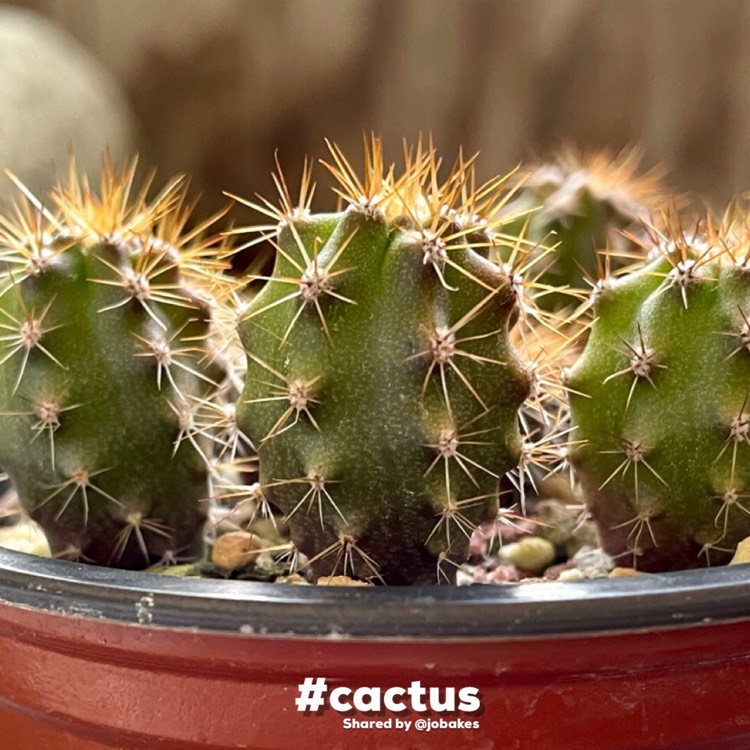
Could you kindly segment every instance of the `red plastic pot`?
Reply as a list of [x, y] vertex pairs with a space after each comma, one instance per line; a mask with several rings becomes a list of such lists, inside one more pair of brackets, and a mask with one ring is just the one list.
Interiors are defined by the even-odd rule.
[[[91, 567], [0, 551], [0, 746], [5, 750], [50, 750], [252, 748], [257, 750], [359, 748], [502, 748], [628, 750], [636, 748], [750, 748], [750, 579], [746, 566], [623, 579], [501, 587], [382, 589], [328, 588], [177, 579]], [[471, 713], [338, 712], [330, 708], [306, 714], [297, 710], [298, 685], [308, 678], [327, 678], [329, 693], [336, 688], [407, 688], [415, 681], [428, 688], [476, 689], [480, 709]], [[344, 728], [354, 721], [383, 721], [384, 729]], [[417, 720], [438, 722], [430, 732], [416, 730]]]

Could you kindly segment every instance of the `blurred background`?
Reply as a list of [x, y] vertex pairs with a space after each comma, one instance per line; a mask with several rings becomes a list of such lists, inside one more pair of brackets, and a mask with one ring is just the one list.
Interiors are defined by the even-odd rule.
[[750, 4], [744, 0], [290, 0], [17, 0], [0, 6], [0, 161], [38, 190], [65, 164], [70, 143], [85, 167], [95, 166], [106, 144], [118, 155], [137, 152], [164, 177], [175, 172], [189, 172], [207, 210], [225, 203], [222, 190], [249, 196], [272, 191], [270, 176], [275, 148], [291, 178], [298, 173], [303, 155], [324, 156], [324, 135], [358, 159], [363, 130], [381, 133], [392, 158], [399, 158], [401, 139], [432, 131], [439, 148], [451, 161], [461, 143], [469, 153], [480, 149], [479, 176], [490, 177], [534, 156], [545, 156], [564, 141], [587, 147], [641, 145], [646, 168], [661, 162], [668, 170], [670, 184], [719, 205], [750, 186]]

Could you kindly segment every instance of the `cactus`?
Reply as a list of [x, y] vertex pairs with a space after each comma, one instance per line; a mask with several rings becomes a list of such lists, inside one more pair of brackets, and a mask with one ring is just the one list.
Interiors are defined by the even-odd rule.
[[53, 555], [127, 568], [143, 568], [158, 561], [196, 558], [201, 554], [209, 491], [209, 457], [204, 443], [211, 395], [220, 389], [223, 372], [209, 355], [212, 299], [208, 288], [219, 267], [212, 241], [197, 240], [206, 225], [184, 232], [192, 207], [187, 202], [184, 180], [171, 181], [153, 202], [146, 199], [150, 180], [137, 196], [131, 196], [136, 164], [119, 174], [105, 161], [99, 196], [71, 170], [70, 181], [54, 190], [50, 209], [28, 193], [2, 222], [0, 264], [0, 463], [10, 476], [28, 513], [46, 532]]
[[568, 374], [575, 439], [582, 441], [573, 447], [570, 455], [606, 550], [623, 564], [649, 571], [690, 567], [727, 561], [738, 541], [750, 534], [750, 406], [747, 401], [750, 378], [750, 242], [732, 229], [732, 221], [710, 221], [695, 234], [687, 234], [669, 222], [672, 228], [653, 235], [650, 257], [638, 270], [599, 282], [595, 290], [593, 329], [582, 356]]
[[513, 216], [517, 230], [528, 216], [528, 238], [555, 247], [554, 252], [540, 261], [539, 284], [547, 286], [547, 294], [538, 296], [537, 303], [545, 309], [560, 309], [571, 302], [571, 295], [563, 290], [580, 290], [587, 279], [595, 279], [600, 271], [597, 266], [598, 250], [608, 249], [607, 263], [614, 269], [624, 264], [628, 253], [638, 248], [622, 234], [625, 230], [638, 231], [665, 202], [661, 171], [657, 168], [639, 175], [640, 153], [631, 149], [616, 155], [603, 151], [581, 154], [571, 148], [566, 148], [550, 163], [520, 172], [517, 182], [518, 197], [508, 205], [508, 213]]
[[470, 533], [477, 523], [497, 516], [499, 477], [517, 463], [520, 449], [517, 412], [529, 389], [528, 376], [508, 342], [507, 329], [518, 314], [522, 283], [517, 275], [487, 259], [494, 244], [504, 180], [496, 179], [476, 188], [471, 164], [460, 158], [445, 181], [438, 180], [439, 163], [432, 148], [407, 151], [404, 174], [397, 178], [392, 167], [385, 170], [380, 141], [365, 142], [365, 174], [361, 180], [339, 149], [331, 145], [332, 163], [326, 165], [338, 182], [336, 191], [349, 206], [337, 213], [311, 214], [312, 171], [305, 167], [299, 201], [294, 203], [282, 174], [276, 177], [281, 196], [279, 209], [268, 201], [256, 206], [274, 221], [259, 231], [277, 247], [276, 264], [264, 287], [239, 313], [239, 331], [248, 356], [246, 385], [237, 406], [238, 422], [258, 448], [261, 484], [266, 500], [286, 514], [294, 546], [309, 560], [304, 567], [315, 577], [340, 573], [395, 584], [453, 580], [456, 566], [467, 557]]

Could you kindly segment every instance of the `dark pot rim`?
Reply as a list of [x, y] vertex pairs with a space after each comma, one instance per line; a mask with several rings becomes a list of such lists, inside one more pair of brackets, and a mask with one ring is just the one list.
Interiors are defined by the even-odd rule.
[[368, 638], [410, 637], [423, 639], [482, 638], [570, 635], [595, 632], [627, 631], [724, 622], [750, 617], [750, 567], [741, 565], [612, 579], [501, 585], [396, 587], [327, 587], [183, 578], [105, 568], [33, 556], [0, 548], [0, 603], [123, 623], [269, 636]]

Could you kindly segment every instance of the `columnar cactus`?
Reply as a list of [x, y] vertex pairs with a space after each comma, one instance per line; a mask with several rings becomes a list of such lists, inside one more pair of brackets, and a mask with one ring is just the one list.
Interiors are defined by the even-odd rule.
[[311, 176], [306, 168], [299, 202], [295, 204], [280, 176], [281, 208], [266, 202], [260, 207], [275, 223], [260, 230], [277, 248], [276, 264], [262, 291], [239, 313], [241, 337], [249, 359], [246, 384], [238, 405], [238, 422], [258, 448], [261, 483], [266, 499], [285, 513], [296, 549], [307, 557], [313, 577], [338, 573], [396, 584], [452, 580], [456, 565], [466, 558], [472, 528], [497, 514], [499, 477], [517, 464], [520, 448], [516, 414], [529, 389], [528, 377], [509, 344], [507, 330], [518, 313], [521, 279], [486, 258], [494, 245], [503, 179], [474, 188], [472, 168], [461, 159], [443, 183], [438, 180], [439, 163], [431, 149], [408, 153], [403, 177], [384, 167], [380, 143], [375, 139], [366, 149], [364, 178], [360, 179], [339, 150], [331, 145], [337, 192], [349, 206], [339, 213], [310, 214]]
[[717, 230], [711, 222], [707, 230], [690, 236], [675, 228], [656, 236], [648, 262], [639, 270], [600, 283], [595, 290], [594, 323], [585, 351], [569, 375], [572, 420], [575, 426], [572, 460], [606, 550], [625, 564], [646, 570], [672, 569], [727, 561], [738, 541], [750, 534], [750, 407], [748, 400], [750, 377], [750, 242], [734, 235], [726, 226]]
[[148, 184], [138, 196], [131, 196], [135, 164], [119, 176], [106, 164], [98, 196], [72, 173], [69, 184], [57, 188], [49, 209], [28, 193], [13, 215], [2, 220], [0, 294], [0, 465], [8, 472], [28, 513], [44, 527], [54, 555], [128, 568], [142, 568], [161, 560], [199, 557], [209, 494], [209, 469], [203, 428], [195, 415], [206, 410], [207, 397], [220, 389], [223, 373], [208, 354], [212, 300], [208, 287], [218, 265], [210, 242], [196, 241], [199, 231], [183, 232], [190, 213], [183, 181], [173, 180], [152, 203], [145, 198]]
[[552, 162], [518, 173], [518, 198], [508, 206], [508, 211], [516, 216], [517, 227], [528, 217], [528, 238], [554, 247], [553, 252], [539, 262], [539, 270], [548, 269], [540, 274], [539, 283], [549, 286], [548, 293], [538, 298], [538, 303], [547, 309], [561, 308], [571, 302], [571, 296], [555, 289], [581, 289], [587, 279], [594, 279], [597, 275], [597, 251], [609, 249], [608, 263], [613, 269], [627, 263], [625, 255], [637, 247], [622, 234], [624, 230], [639, 231], [643, 222], [649, 221], [651, 215], [663, 206], [665, 199], [661, 183], [661, 171], [656, 169], [642, 174], [638, 172], [640, 157], [637, 151], [629, 150], [616, 155], [605, 151], [580, 154], [569, 148], [560, 152]]

